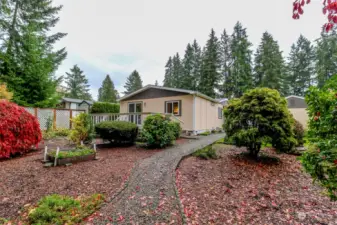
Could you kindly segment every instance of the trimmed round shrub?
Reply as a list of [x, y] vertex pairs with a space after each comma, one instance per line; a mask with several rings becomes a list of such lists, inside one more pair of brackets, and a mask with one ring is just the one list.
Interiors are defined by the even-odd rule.
[[298, 120], [294, 119], [294, 132], [295, 138], [297, 141], [297, 146], [303, 146], [304, 142], [304, 128], [303, 126]]
[[151, 147], [161, 147], [161, 148], [169, 145], [172, 144], [175, 139], [175, 135], [172, 123], [168, 118], [159, 114], [155, 114], [157, 115], [152, 115], [147, 117], [144, 122], [142, 133], [146, 140], [148, 146]]
[[116, 103], [100, 102], [96, 102], [92, 105], [91, 112], [92, 113], [119, 113], [120, 111], [120, 105]]
[[127, 143], [131, 144], [134, 143], [137, 137], [138, 131], [138, 127], [136, 124], [128, 122], [122, 121], [105, 121], [100, 123], [95, 126], [96, 133], [102, 138], [106, 140], [108, 140], [112, 143], [118, 143], [122, 144], [123, 143]]
[[177, 139], [179, 138], [182, 131], [182, 130], [181, 126], [179, 122], [170, 122], [171, 128], [173, 132], [176, 139]]
[[41, 140], [42, 136], [38, 120], [32, 115], [23, 108], [17, 105], [6, 100], [0, 100], [0, 158], [8, 158], [14, 155], [23, 154], [31, 150], [33, 146], [37, 146]]
[[292, 150], [296, 142], [294, 135], [291, 115], [287, 107], [287, 101], [281, 97], [278, 91], [267, 88], [256, 88], [245, 93], [241, 98], [231, 100], [229, 104], [224, 110], [225, 120], [224, 127], [229, 139], [231, 139], [239, 147], [243, 146], [247, 148], [252, 156], [257, 157], [263, 143], [270, 142], [278, 151], [285, 152]]

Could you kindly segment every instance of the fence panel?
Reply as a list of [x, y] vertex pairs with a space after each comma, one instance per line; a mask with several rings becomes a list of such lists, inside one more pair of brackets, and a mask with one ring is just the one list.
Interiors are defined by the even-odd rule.
[[85, 110], [78, 110], [62, 109], [44, 108], [40, 108], [24, 107], [26, 111], [37, 117], [38, 120], [40, 125], [41, 130], [46, 130], [48, 127], [48, 123], [52, 128], [57, 129], [62, 128], [71, 129], [71, 120], [74, 116], [75, 117], [81, 113], [85, 112]]

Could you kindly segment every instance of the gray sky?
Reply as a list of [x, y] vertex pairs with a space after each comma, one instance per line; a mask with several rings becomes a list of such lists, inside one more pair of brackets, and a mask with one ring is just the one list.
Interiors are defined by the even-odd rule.
[[161, 84], [164, 77], [164, 67], [168, 57], [178, 52], [183, 56], [186, 45], [196, 39], [203, 47], [213, 27], [219, 37], [224, 28], [231, 34], [236, 21], [240, 21], [247, 30], [254, 52], [262, 36], [262, 32], [269, 31], [279, 43], [285, 57], [287, 57], [292, 43], [302, 34], [312, 41], [319, 37], [322, 25], [327, 21], [322, 12], [322, 4], [320, 0], [313, 0], [311, 4], [305, 6], [303, 15], [300, 20], [292, 20], [292, 0], [172, 0], [168, 1], [158, 0], [54, 0], [54, 4], [62, 4], [64, 7], [59, 15], [61, 19], [54, 31], [67, 32], [68, 36], [58, 43], [56, 47], [67, 47], [68, 57], [59, 68], [56, 75], [64, 75], [74, 64], [78, 64], [90, 81], [92, 97], [97, 98], [97, 91], [106, 75], [110, 74], [118, 91], [122, 93], [126, 78], [135, 68], [139, 71], [144, 84], [154, 84], [156, 79]]

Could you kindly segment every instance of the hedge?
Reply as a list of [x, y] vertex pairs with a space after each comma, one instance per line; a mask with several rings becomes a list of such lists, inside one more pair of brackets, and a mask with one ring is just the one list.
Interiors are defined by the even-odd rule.
[[119, 113], [120, 111], [120, 105], [117, 103], [100, 102], [96, 102], [92, 105], [91, 112], [92, 113]]
[[128, 143], [130, 144], [134, 143], [137, 137], [138, 131], [138, 127], [136, 124], [128, 122], [122, 121], [105, 121], [100, 123], [95, 126], [96, 133], [102, 138], [108, 140], [113, 143]]

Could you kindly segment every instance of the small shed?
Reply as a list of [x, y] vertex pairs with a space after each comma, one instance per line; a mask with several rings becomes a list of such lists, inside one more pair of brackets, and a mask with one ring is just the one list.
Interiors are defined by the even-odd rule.
[[307, 123], [309, 118], [307, 112], [307, 105], [305, 101], [305, 98], [300, 96], [291, 95], [291, 96], [286, 97], [288, 104], [289, 111], [293, 114], [294, 118], [300, 122], [304, 127], [307, 127]]

